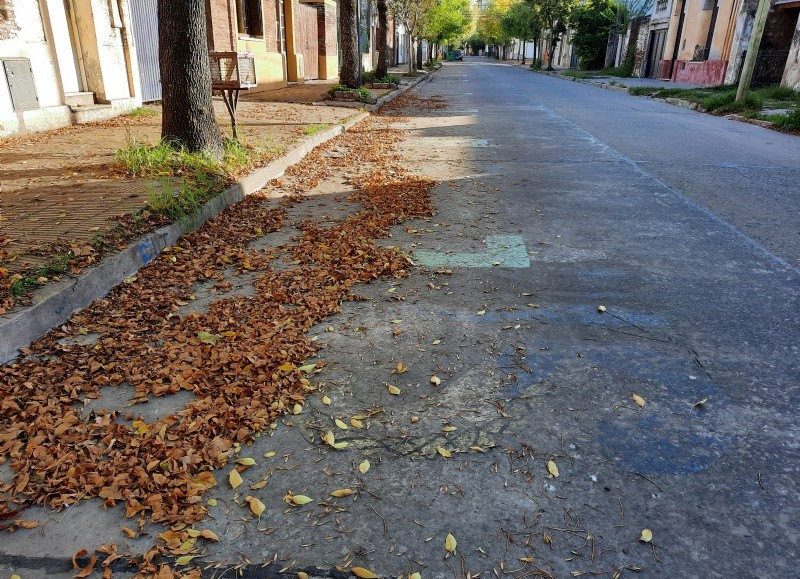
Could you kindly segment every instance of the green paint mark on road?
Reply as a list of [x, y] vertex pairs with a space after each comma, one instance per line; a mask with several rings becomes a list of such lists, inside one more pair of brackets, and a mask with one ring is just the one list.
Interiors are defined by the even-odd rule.
[[530, 268], [530, 262], [524, 242], [520, 236], [510, 235], [498, 235], [486, 237], [486, 251], [475, 253], [446, 253], [431, 251], [414, 251], [414, 258], [418, 264], [428, 267], [461, 267], [486, 268], [495, 266], [513, 268]]

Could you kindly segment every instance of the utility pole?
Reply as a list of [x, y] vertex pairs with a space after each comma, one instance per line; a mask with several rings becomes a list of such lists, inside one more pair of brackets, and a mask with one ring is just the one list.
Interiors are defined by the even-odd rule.
[[771, 3], [771, 0], [760, 0], [756, 14], [752, 32], [749, 42], [747, 51], [736, 94], [736, 103], [743, 103], [747, 96], [750, 86], [766, 21]]

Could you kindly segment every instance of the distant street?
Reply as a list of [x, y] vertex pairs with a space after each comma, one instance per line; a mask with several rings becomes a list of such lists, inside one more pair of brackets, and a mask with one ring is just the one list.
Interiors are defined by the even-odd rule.
[[[21, 365], [2, 374], [19, 399], [22, 383], [48, 401], [66, 379], [75, 385], [47, 409], [40, 446], [14, 469], [82, 458], [80, 474], [103, 499], [86, 500], [68, 474], [57, 480], [32, 472], [24, 497], [80, 504], [58, 514], [38, 505], [17, 516], [43, 524], [0, 539], [0, 578], [16, 572], [23, 578], [71, 575], [69, 559], [81, 549], [140, 556], [159, 545], [146, 562], [203, 567], [205, 577], [291, 577], [390, 577], [514, 579], [537, 577], [787, 578], [797, 576], [800, 509], [800, 390], [800, 138], [475, 57], [443, 68], [380, 114], [318, 149], [267, 189], [265, 198], [248, 198], [168, 251], [107, 297], [51, 335]], [[25, 423], [4, 440], [20, 449]], [[8, 464], [0, 464], [0, 480], [18, 476]], [[114, 578], [135, 573], [115, 560]], [[280, 202], [275, 193], [299, 195]]]

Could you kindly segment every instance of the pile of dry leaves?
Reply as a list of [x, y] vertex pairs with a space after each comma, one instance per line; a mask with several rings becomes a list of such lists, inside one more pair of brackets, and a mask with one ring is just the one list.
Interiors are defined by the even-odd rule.
[[[203, 494], [217, 482], [211, 471], [231, 461], [242, 444], [274, 425], [278, 416], [303, 399], [312, 386], [301, 367], [319, 348], [305, 333], [311, 326], [339, 311], [354, 285], [385, 276], [405, 276], [409, 259], [396, 250], [379, 247], [374, 240], [387, 236], [391, 226], [432, 212], [429, 195], [433, 182], [406, 175], [391, 148], [402, 136], [382, 119], [371, 119], [315, 151], [278, 183], [294, 194], [272, 209], [258, 195], [251, 196], [169, 249], [148, 267], [32, 346], [23, 358], [0, 368], [0, 464], [9, 461], [16, 474], [12, 482], [0, 483], [0, 528], [13, 529], [34, 524], [24, 521], [24, 507], [33, 503], [59, 510], [88, 497], [101, 497], [108, 506], [123, 502], [127, 516], [136, 519], [139, 533], [148, 519], [171, 527], [168, 536], [144, 558], [143, 571], [158, 572], [153, 558], [159, 553], [183, 554], [187, 552], [188, 526], [204, 518]], [[325, 229], [310, 221], [300, 224], [301, 236], [280, 248], [251, 249], [248, 244], [282, 227], [287, 207], [302, 201], [301, 195], [335, 169], [371, 165], [368, 172], [353, 171], [350, 178], [357, 190], [352, 199], [364, 209]], [[137, 401], [187, 390], [195, 396], [182, 410], [150, 424], [134, 414], [102, 411], [81, 415], [85, 399], [101, 397], [100, 389], [128, 385], [135, 387]], [[212, 303], [206, 313], [182, 315], [179, 309], [193, 298], [194, 284], [211, 281], [221, 291], [230, 285], [223, 272], [255, 273], [256, 296], [231, 296]], [[288, 252], [297, 267], [280, 271], [270, 268], [272, 259]], [[58, 340], [90, 332], [101, 337], [95, 344], [83, 345]], [[327, 156], [331, 149], [348, 150], [344, 157]]]

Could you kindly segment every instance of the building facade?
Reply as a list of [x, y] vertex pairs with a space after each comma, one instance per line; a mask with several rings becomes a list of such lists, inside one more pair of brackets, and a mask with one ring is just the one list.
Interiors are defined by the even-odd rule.
[[131, 110], [141, 104], [141, 90], [135, 49], [131, 40], [131, 24], [128, 0], [0, 0], [0, 136], [51, 129], [78, 123], [109, 118]]

